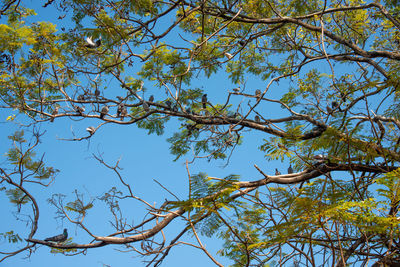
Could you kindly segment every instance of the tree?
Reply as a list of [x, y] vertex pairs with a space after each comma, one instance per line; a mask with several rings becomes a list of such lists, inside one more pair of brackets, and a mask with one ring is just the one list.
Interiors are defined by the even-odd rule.
[[[145, 255], [149, 265], [159, 265], [185, 233], [191, 233], [199, 248], [217, 265], [222, 266], [200, 241], [201, 235], [218, 237], [225, 242], [218, 254], [232, 260], [234, 266], [263, 266], [267, 264], [324, 265], [369, 264], [396, 266], [400, 263], [399, 223], [398, 210], [400, 198], [399, 145], [400, 116], [399, 111], [400, 9], [396, 1], [380, 1], [365, 3], [354, 1], [266, 1], [262, 0], [188, 1], [108, 1], [56, 0], [45, 3], [46, 9], [59, 10], [60, 20], [71, 19], [65, 28], [46, 21], [31, 21], [35, 12], [22, 1], [4, 1], [0, 14], [8, 20], [1, 26], [1, 60], [0, 93], [3, 107], [20, 111], [19, 118], [28, 118], [30, 127], [66, 118], [101, 122], [97, 127], [89, 128], [87, 136], [73, 136], [72, 141], [91, 140], [105, 124], [114, 124], [121, 128], [135, 125], [151, 134], [163, 135], [169, 120], [182, 124], [168, 139], [176, 161], [192, 153], [192, 161], [187, 162], [189, 195], [185, 200], [168, 199], [158, 207], [138, 196], [120, 173], [118, 161], [115, 165], [106, 162], [100, 154], [95, 156], [99, 163], [114, 171], [124, 190], [114, 187], [98, 198], [106, 203], [115, 219], [115, 231], [101, 236], [94, 234], [84, 219], [94, 204], [76, 191], [75, 200], [66, 203], [65, 196], [58, 194], [51, 196], [48, 203], [57, 208], [57, 214], [86, 232], [93, 242], [77, 243], [70, 239], [65, 243], [46, 242], [34, 236], [38, 227], [39, 205], [24, 185], [54, 178], [57, 170], [45, 166], [44, 159], [35, 162], [32, 152], [42, 132], [33, 130], [35, 145], [22, 148], [25, 140], [21, 131], [10, 137], [16, 145], [6, 154], [11, 167], [1, 167], [2, 189], [16, 208], [32, 204], [29, 236], [21, 237], [13, 232], [1, 233], [12, 242], [26, 242], [26, 247], [8, 253], [3, 259], [32, 249], [40, 244], [53, 248], [53, 252], [74, 253], [116, 244], [130, 248], [132, 244], [141, 243], [139, 255]], [[246, 137], [255, 132], [266, 134], [259, 148], [269, 162], [281, 161], [293, 165], [294, 173], [271, 175], [273, 168], [254, 165], [260, 175], [256, 180], [233, 173], [215, 179], [206, 171], [190, 174], [190, 165], [203, 160], [227, 162], [239, 145], [246, 145]], [[143, 202], [148, 207], [148, 218], [134, 225], [124, 225], [120, 205], [121, 200]], [[226, 77], [227, 88], [219, 94], [221, 101], [213, 100], [208, 82], [215, 76]], [[179, 234], [167, 241], [161, 234], [179, 219], [186, 221]], [[149, 101], [150, 93], [156, 89], [157, 96]], [[258, 81], [263, 87], [254, 88]], [[232, 83], [237, 89], [228, 90]]]

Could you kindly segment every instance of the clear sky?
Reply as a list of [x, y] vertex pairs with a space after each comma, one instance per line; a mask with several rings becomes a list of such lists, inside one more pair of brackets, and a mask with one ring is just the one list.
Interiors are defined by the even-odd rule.
[[[38, 231], [34, 238], [40, 239], [60, 233], [66, 227], [74, 243], [87, 243], [91, 241], [88, 235], [66, 220], [62, 221], [56, 218], [55, 208], [46, 204], [53, 194], [60, 193], [66, 195], [66, 202], [74, 200], [74, 190], [84, 194], [87, 201], [94, 200], [95, 207], [89, 211], [85, 224], [97, 235], [108, 235], [115, 229], [110, 225], [111, 215], [101, 201], [95, 198], [114, 186], [126, 192], [118, 178], [112, 171], [99, 164], [92, 155], [102, 154], [106, 162], [112, 165], [120, 158], [121, 174], [132, 187], [133, 193], [158, 207], [165, 199], [174, 200], [172, 196], [152, 180], [155, 179], [183, 200], [188, 196], [188, 181], [185, 163], [186, 159], [191, 160], [191, 154], [174, 162], [166, 140], [181, 124], [174, 118], [167, 125], [166, 132], [163, 136], [147, 135], [146, 131], [138, 128], [134, 125], [104, 125], [89, 141], [74, 142], [59, 140], [72, 138], [74, 134], [78, 137], [87, 136], [85, 128], [89, 126], [97, 126], [101, 121], [88, 119], [81, 121], [75, 121], [68, 118], [59, 118], [54, 123], [46, 122], [38, 125], [42, 131], [46, 131], [37, 150], [39, 155], [45, 154], [44, 159], [47, 164], [61, 170], [55, 181], [48, 189], [33, 185], [31, 189], [40, 204], [40, 218]], [[189, 166], [191, 174], [202, 172], [215, 177], [224, 177], [231, 174], [241, 175], [241, 180], [255, 180], [263, 178], [252, 165], [257, 164], [265, 173], [273, 174], [276, 167], [285, 173], [289, 163], [267, 162], [258, 148], [267, 135], [253, 132], [246, 132], [243, 146], [237, 147], [229, 161], [217, 161], [197, 160]], [[54, 255], [49, 253], [49, 248], [39, 245], [34, 253], [27, 259], [27, 253], [23, 253], [6, 260], [1, 266], [70, 266], [74, 264], [78, 266], [141, 266], [143, 260], [137, 253], [129, 252], [121, 253], [118, 249], [126, 250], [123, 246], [112, 245], [101, 248], [87, 250], [87, 254], [69, 257], [59, 254]], [[209, 266], [213, 264], [199, 249], [182, 245], [171, 251], [162, 266], [186, 266], [189, 261], [191, 266]], [[199, 78], [198, 87], [203, 88], [208, 94], [209, 101], [213, 103], [222, 103], [235, 85], [231, 84], [224, 73], [220, 72], [209, 79]], [[15, 220], [14, 215], [16, 208], [9, 204], [5, 196], [0, 194], [1, 212], [7, 218], [0, 220], [0, 233], [13, 230], [22, 237], [26, 237], [28, 230], [25, 222]], [[24, 116], [19, 115], [14, 122], [5, 122], [7, 117], [16, 111], [1, 109], [0, 114], [0, 150], [3, 155], [11, 145], [6, 136], [21, 128], [18, 124], [29, 122]], [[138, 202], [122, 202], [120, 202], [128, 224], [137, 224], [144, 219], [147, 212], [146, 207]], [[62, 27], [67, 21], [56, 21], [60, 13], [55, 13], [53, 7], [45, 8], [37, 8], [37, 20], [52, 21]], [[244, 93], [253, 93], [257, 88], [264, 89], [267, 83], [249, 76]], [[284, 116], [279, 105], [259, 106], [258, 111], [273, 116]], [[277, 98], [285, 92], [289, 85], [284, 81], [278, 85], [274, 85], [266, 97]], [[202, 241], [209, 250], [214, 253], [220, 248], [221, 242], [216, 238], [208, 239], [202, 236]], [[183, 225], [182, 221], [172, 223], [165, 228], [165, 234], [169, 237], [175, 236]], [[147, 95], [154, 94], [157, 102], [163, 95], [163, 88], [160, 93], [150, 84], [145, 84], [148, 90]], [[194, 238], [188, 234], [181, 240], [196, 243]], [[240, 96], [234, 96], [234, 103], [240, 103], [244, 98]], [[8, 248], [8, 243], [1, 239], [0, 246]], [[230, 262], [216, 256], [222, 264], [226, 265]], [[110, 87], [102, 93], [108, 94], [109, 90], [120, 90]], [[241, 105], [247, 105], [247, 99]]]

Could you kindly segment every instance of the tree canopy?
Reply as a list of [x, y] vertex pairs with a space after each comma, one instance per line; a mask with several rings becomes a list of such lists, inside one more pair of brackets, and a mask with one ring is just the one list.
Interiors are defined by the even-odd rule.
[[[16, 255], [35, 256], [33, 252], [46, 246], [54, 253], [73, 255], [101, 247], [128, 249], [135, 255], [143, 256], [148, 266], [161, 266], [171, 250], [179, 250], [185, 243], [180, 238], [189, 234], [193, 243], [187, 244], [202, 251], [211, 264], [223, 266], [218, 259], [227, 258], [232, 266], [320, 266], [373, 265], [398, 266], [400, 262], [400, 218], [398, 214], [400, 199], [400, 114], [399, 110], [400, 28], [400, 4], [395, 0], [369, 1], [196, 0], [136, 0], [54, 0], [42, 1], [43, 7], [32, 5], [31, 1], [2, 0], [0, 7], [0, 103], [7, 125], [20, 125], [20, 129], [8, 137], [11, 145], [0, 165], [1, 192], [12, 206], [15, 221], [25, 220], [29, 235], [2, 229], [0, 235], [13, 249], [1, 252], [3, 262]], [[61, 135], [62, 142], [88, 142], [102, 134], [101, 129], [109, 125], [122, 129], [136, 127], [167, 141], [175, 161], [184, 162], [188, 175], [160, 186], [165, 189], [165, 203], [153, 204], [152, 195], [142, 196], [135, 191], [134, 184], [122, 174], [120, 162], [108, 162], [101, 153], [92, 155], [100, 164], [113, 172], [118, 182], [92, 201], [77, 191], [68, 196], [52, 192], [51, 188], [63, 170], [48, 164], [46, 157], [38, 152], [47, 127], [60, 121], [74, 125], [87, 121], [86, 134]], [[71, 234], [65, 242], [49, 242], [37, 234], [41, 227], [40, 209], [44, 206], [53, 206], [55, 219], [62, 219], [66, 228], [78, 228], [86, 234], [77, 241]], [[266, 159], [265, 164], [249, 164], [246, 169], [257, 169], [258, 177], [230, 172], [230, 159], [240, 147], [246, 147], [256, 135], [259, 153]], [[114, 231], [98, 234], [88, 217], [99, 201], [105, 204], [104, 213], [110, 216]], [[217, 178], [203, 165], [201, 172], [191, 174], [190, 169], [203, 161], [211, 165], [223, 162], [225, 175]], [[201, 237], [218, 238], [223, 244], [216, 254], [209, 252]], [[134, 225], [126, 221], [136, 206], [145, 207], [146, 216], [135, 217]], [[188, 194], [184, 198], [172, 189], [174, 182], [188, 184]], [[40, 194], [46, 196], [47, 202], [37, 201], [37, 186], [42, 187]], [[217, 79], [226, 86], [217, 90], [211, 83]], [[171, 235], [168, 230], [174, 227], [180, 230]], [[253, 155], [244, 153], [243, 157], [253, 160]], [[51, 13], [58, 19], [45, 17]]]

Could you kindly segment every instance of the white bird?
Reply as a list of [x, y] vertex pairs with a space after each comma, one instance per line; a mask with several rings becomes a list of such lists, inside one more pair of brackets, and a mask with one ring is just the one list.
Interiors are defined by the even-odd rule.
[[85, 46], [90, 47], [95, 47], [96, 45], [92, 40], [92, 38], [91, 37], [87, 37], [86, 39], [87, 45]]
[[100, 46], [101, 44], [101, 37], [95, 42], [93, 42], [92, 37], [87, 37], [86, 39], [86, 43], [88, 43], [84, 46], [90, 48], [96, 48]]
[[233, 55], [227, 52], [224, 53], [224, 54], [228, 59], [229, 60], [233, 58]]
[[233, 90], [235, 93], [239, 93], [240, 91], [240, 87], [236, 87], [238, 88], [234, 88]]
[[87, 130], [85, 131], [89, 132], [90, 135], [93, 135], [95, 131], [95, 128], [92, 126], [89, 127], [85, 129]]

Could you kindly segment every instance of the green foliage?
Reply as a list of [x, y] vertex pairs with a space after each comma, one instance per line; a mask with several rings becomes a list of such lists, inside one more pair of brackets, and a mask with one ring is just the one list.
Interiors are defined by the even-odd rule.
[[244, 74], [245, 70], [242, 62], [238, 61], [233, 61], [229, 62], [226, 68], [226, 72], [229, 73], [229, 77], [235, 85], [236, 84], [237, 84], [244, 79]]
[[8, 25], [0, 24], [0, 51], [7, 51], [11, 53], [14, 53], [24, 45], [24, 44], [29, 45], [33, 44], [35, 41], [32, 31], [29, 27], [25, 26], [23, 22], [16, 22]]
[[[50, 250], [50, 253], [55, 254], [61, 254], [68, 255], [70, 253], [72, 254], [78, 251], [79, 250], [74, 248], [72, 249], [61, 249], [52, 247]], [[62, 243], [65, 245], [72, 245], [77, 244], [72, 242], [72, 238], [68, 238], [65, 242]]]
[[[204, 172], [191, 176], [190, 183], [190, 198], [185, 201], [181, 201], [173, 203], [172, 206], [181, 207], [194, 213], [190, 216], [194, 222], [197, 222], [196, 227], [200, 232], [203, 235], [210, 237], [214, 235], [219, 231], [223, 224], [218, 214], [220, 209], [229, 211], [231, 208], [235, 208], [240, 202], [231, 199], [230, 197], [231, 193], [238, 189], [236, 183], [240, 177], [236, 175], [230, 175], [221, 179], [216, 180], [207, 176]], [[205, 219], [198, 221], [197, 220], [206, 214], [208, 215]]]
[[191, 193], [188, 200], [174, 202], [169, 205], [172, 207], [178, 207], [186, 209], [188, 211], [192, 211], [196, 212], [190, 217], [195, 221], [203, 215], [206, 214], [211, 214], [207, 219], [199, 222], [198, 226], [202, 234], [209, 236], [213, 235], [218, 229], [221, 224], [216, 214], [212, 215], [222, 208], [228, 210], [238, 204], [238, 202], [230, 198], [231, 193], [238, 189], [236, 183], [240, 177], [236, 175], [230, 175], [221, 179], [216, 180], [207, 176], [204, 172], [191, 176], [190, 181], [190, 191]]
[[204, 92], [200, 89], [198, 88], [194, 88], [192, 89], [182, 90], [180, 95], [179, 98], [179, 102], [185, 105], [189, 105], [190, 107], [191, 103], [190, 100], [200, 100], [203, 93]]
[[9, 138], [9, 139], [13, 141], [21, 144], [26, 142], [26, 140], [24, 138], [24, 132], [22, 129], [21, 131], [17, 131], [12, 135], [7, 137]]
[[[182, 132], [176, 133], [171, 137], [166, 140], [171, 144], [171, 154], [178, 156], [174, 159], [176, 160], [187, 153], [192, 148], [196, 156], [197, 155], [206, 154], [215, 159], [225, 159], [227, 156], [225, 152], [236, 145], [241, 145], [241, 140], [240, 136], [234, 136], [228, 133], [221, 135], [217, 138], [212, 138], [205, 140], [198, 140], [200, 136], [200, 131], [204, 130], [208, 126], [204, 125], [187, 123], [188, 124], [182, 124], [181, 131]], [[227, 114], [225, 110], [218, 114], [225, 116], [229, 115], [229, 111]], [[217, 104], [216, 109], [221, 108]], [[194, 146], [190, 145], [195, 142]]]
[[223, 225], [221, 221], [215, 213], [211, 213], [211, 214], [201, 221], [196, 227], [198, 229], [199, 229], [200, 234], [206, 236], [210, 238], [214, 236], [219, 231], [221, 226]]
[[104, 193], [104, 195], [100, 197], [98, 197], [98, 199], [104, 202], [105, 202], [112, 212], [119, 211], [120, 211], [119, 202], [119, 198], [123, 195], [121, 191], [117, 190], [117, 188], [116, 187], [112, 187], [108, 192]]
[[211, 75], [217, 73], [217, 72], [220, 68], [219, 64], [217, 64], [218, 62], [218, 57], [221, 53], [218, 48], [220, 44], [215, 41], [213, 42], [207, 43], [202, 46], [199, 52], [196, 56], [196, 60], [200, 65], [204, 73], [207, 78], [210, 78]]
[[144, 82], [142, 80], [133, 78], [134, 77], [128, 76], [125, 78], [125, 82], [124, 82], [126, 86], [127, 87], [131, 90], [135, 91], [140, 90], [143, 86]]
[[60, 171], [51, 167], [46, 167], [42, 157], [40, 160], [34, 160], [36, 154], [31, 148], [27, 148], [26, 151], [21, 150], [22, 145], [27, 143], [27, 141], [24, 137], [24, 130], [21, 131], [16, 131], [13, 135], [8, 137], [8, 138], [14, 142], [15, 146], [12, 148], [10, 148], [6, 154], [7, 160], [12, 164], [17, 166], [25, 171], [30, 171], [33, 177], [40, 180], [44, 180], [46, 179], [53, 178]]
[[[286, 158], [291, 156], [292, 154], [285, 146], [280, 143], [285, 141], [282, 139], [272, 137], [268, 140], [264, 139], [264, 144], [261, 145], [260, 148], [261, 151], [266, 152], [265, 156], [266, 160], [270, 161], [279, 159], [282, 161]], [[293, 133], [296, 132], [296, 129], [291, 129]], [[301, 128], [299, 127], [297, 129], [298, 130]]]
[[137, 124], [138, 127], [144, 129], [148, 130], [148, 134], [152, 134], [154, 133], [158, 135], [162, 135], [164, 132], [164, 126], [165, 122], [169, 119], [162, 118], [164, 119], [161, 119], [161, 116], [156, 114], [148, 116], [148, 119], [140, 121]]
[[17, 188], [13, 189], [10, 189], [6, 190], [6, 195], [9, 199], [10, 202], [14, 204], [18, 207], [27, 203], [31, 200], [30, 199], [21, 189]]
[[74, 212], [79, 213], [84, 216], [87, 214], [87, 210], [91, 209], [93, 206], [92, 202], [85, 205], [84, 204], [81, 200], [78, 199], [73, 202], [69, 202], [65, 207], [66, 210]]
[[71, 202], [68, 202], [66, 206], [63, 208], [68, 211], [74, 212], [78, 214], [78, 217], [85, 217], [87, 214], [88, 210], [92, 208], [93, 206], [93, 201], [92, 201], [88, 203], [86, 205], [82, 199], [84, 197], [75, 190], [76, 200]]
[[[387, 207], [391, 207], [393, 209], [397, 212], [398, 208], [397, 207], [400, 203], [400, 169], [396, 169], [396, 170], [387, 173], [383, 176], [375, 180], [377, 184], [382, 186], [383, 187], [376, 190], [381, 197], [384, 197], [385, 200], [384, 200]], [[392, 214], [389, 215], [397, 216], [396, 215], [396, 213]]]
[[187, 141], [188, 135], [189, 134], [184, 131], [180, 133], [174, 133], [172, 137], [168, 138], [167, 141], [172, 144], [171, 145], [170, 150], [172, 155], [175, 155], [176, 157], [174, 161], [178, 160], [181, 156], [185, 155], [186, 153], [190, 151], [190, 145]]
[[[280, 212], [274, 215], [274, 223], [268, 223], [269, 215], [262, 203], [247, 207], [242, 205], [242, 210], [237, 206], [238, 210], [235, 214], [235, 219], [230, 220], [230, 227], [221, 237], [226, 240], [224, 247], [219, 253], [234, 260], [237, 266], [247, 263], [245, 256], [249, 251], [260, 254], [279, 243], [284, 243], [289, 240], [295, 241], [300, 244], [309, 241], [302, 239], [296, 239], [296, 236], [312, 236], [316, 238], [323, 238], [324, 234], [320, 229], [322, 223], [328, 228], [332, 225], [337, 224], [352, 228], [353, 231], [360, 231], [370, 233], [390, 233], [395, 236], [399, 235], [398, 230], [393, 231], [393, 227], [397, 230], [399, 222], [390, 218], [386, 218], [378, 215], [378, 206], [381, 202], [371, 198], [363, 200], [356, 200], [354, 194], [354, 185], [350, 182], [327, 179], [317, 179], [311, 183], [305, 184], [301, 190], [285, 186], [270, 187], [272, 203]], [[238, 242], [237, 237], [239, 233], [246, 242]], [[234, 236], [232, 230], [237, 231]], [[355, 199], [354, 201], [349, 201], [349, 199]], [[242, 246], [247, 243], [247, 247]]]
[[10, 243], [17, 243], [22, 241], [22, 239], [18, 234], [14, 234], [14, 231], [9, 231], [4, 233], [0, 233], [0, 239], [2, 239], [6, 240]]
[[[192, 147], [195, 154], [195, 155], [208, 154], [214, 159], [225, 159], [226, 155], [225, 151], [234, 145], [242, 143], [240, 137], [233, 136], [228, 133], [217, 138], [207, 140], [203, 140], [193, 141], [194, 146], [192, 146], [192, 140], [199, 139], [200, 135], [200, 131], [207, 126], [202, 125], [198, 124], [193, 124], [188, 121], [190, 123], [182, 124], [180, 132], [172, 134], [174, 135], [166, 140], [171, 143], [170, 150], [173, 155], [176, 155], [175, 161], [179, 159], [182, 156], [189, 152]], [[218, 106], [215, 108], [219, 108]]]
[[[168, 49], [167, 46], [161, 45], [156, 49], [151, 51], [151, 58], [144, 63], [141, 70], [138, 74], [143, 78], [158, 82], [158, 86], [161, 87], [167, 82], [171, 82], [175, 79], [173, 75], [179, 75], [181, 82], [182, 82], [188, 85], [191, 77], [191, 71], [186, 72], [187, 68], [186, 64], [185, 64], [179, 51], [173, 50]], [[160, 78], [154, 78], [158, 76]]]
[[[266, 231], [258, 229], [259, 225], [264, 225], [265, 223], [266, 210], [255, 204], [250, 204], [240, 203], [240, 205], [236, 205], [234, 211], [230, 216], [229, 222], [229, 226], [221, 229], [219, 236], [225, 240], [224, 247], [217, 253], [231, 259], [235, 262], [233, 266], [241, 266], [245, 265], [249, 262], [249, 258], [244, 255], [253, 255], [253, 253], [262, 253], [262, 248], [265, 247], [265, 243], [261, 240]], [[250, 261], [254, 257], [250, 256]]]

